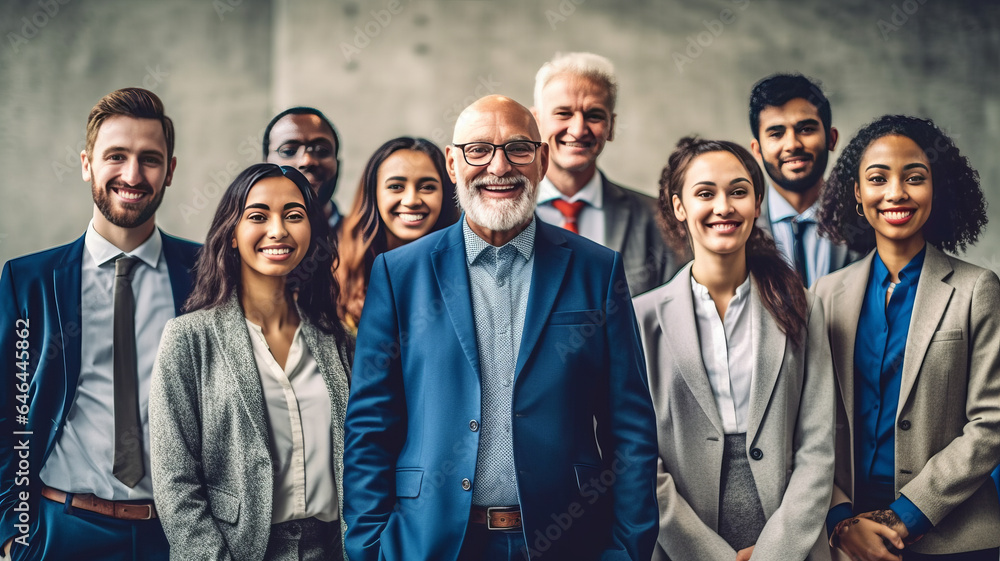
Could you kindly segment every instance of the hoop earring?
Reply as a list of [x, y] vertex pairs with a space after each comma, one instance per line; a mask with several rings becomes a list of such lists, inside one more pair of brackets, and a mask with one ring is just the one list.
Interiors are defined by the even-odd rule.
[[860, 217], [864, 217], [862, 203], [858, 202], [856, 206], [856, 212]]

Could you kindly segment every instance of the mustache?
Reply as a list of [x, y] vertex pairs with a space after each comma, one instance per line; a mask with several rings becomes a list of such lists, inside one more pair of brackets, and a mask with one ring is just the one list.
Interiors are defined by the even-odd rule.
[[138, 191], [142, 191], [146, 193], [153, 193], [153, 188], [146, 180], [139, 184], [133, 185], [128, 184], [119, 179], [113, 179], [106, 184], [107, 189], [128, 189]]
[[782, 160], [782, 162], [786, 161], [792, 158], [801, 158], [803, 157], [809, 160], [813, 160], [814, 159], [812, 155], [803, 150], [801, 150], [793, 153], [786, 158]]
[[469, 182], [469, 188], [476, 190], [484, 188], [488, 185], [499, 185], [518, 186], [528, 188], [531, 184], [526, 177], [522, 176], [500, 177], [490, 176], [488, 177], [479, 177], [475, 178]]

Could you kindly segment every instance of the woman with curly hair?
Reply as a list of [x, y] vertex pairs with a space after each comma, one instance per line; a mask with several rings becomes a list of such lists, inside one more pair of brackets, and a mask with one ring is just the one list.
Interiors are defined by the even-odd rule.
[[836, 467], [833, 498], [827, 520], [832, 544], [853, 559], [906, 560], [938, 559], [996, 561], [1000, 544], [1000, 510], [996, 490], [988, 478], [1000, 455], [1000, 285], [996, 274], [946, 254], [974, 244], [987, 220], [978, 175], [948, 136], [928, 120], [887, 114], [862, 128], [845, 149], [830, 176], [821, 201], [821, 232], [859, 251], [871, 251], [865, 258], [816, 282], [815, 291], [823, 299], [839, 391], [837, 395]]
[[265, 163], [252, 165], [239, 174], [223, 195], [195, 267], [195, 286], [184, 308], [188, 313], [167, 322], [158, 352], [150, 393], [151, 462], [155, 502], [174, 559], [231, 559], [258, 560], [345, 559], [342, 543], [342, 488], [344, 425], [353, 342], [336, 315], [337, 284], [329, 272], [337, 251], [330, 245], [328, 223], [307, 179], [293, 167]]
[[659, 455], [656, 491], [661, 515], [654, 560], [716, 560], [779, 559], [793, 561], [831, 559], [822, 526], [833, 478], [833, 378], [822, 307], [817, 299], [803, 288], [799, 275], [783, 260], [772, 239], [755, 225], [766, 186], [762, 173], [751, 154], [734, 142], [682, 139], [663, 170], [659, 197], [661, 222], [667, 241], [678, 251], [693, 250], [694, 260], [667, 284], [634, 299], [657, 422]]
[[455, 187], [447, 174], [443, 153], [436, 145], [423, 138], [399, 137], [384, 143], [370, 158], [365, 168], [351, 213], [346, 218], [339, 245], [340, 257], [335, 273], [342, 290], [337, 304], [340, 316], [349, 329], [356, 332], [363, 306], [375, 256], [455, 223], [459, 217], [455, 199]]

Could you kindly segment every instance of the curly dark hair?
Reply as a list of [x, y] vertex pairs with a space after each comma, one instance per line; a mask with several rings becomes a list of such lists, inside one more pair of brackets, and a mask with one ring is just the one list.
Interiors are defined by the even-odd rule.
[[876, 246], [874, 228], [856, 212], [855, 184], [860, 180], [860, 167], [863, 156], [873, 142], [885, 136], [898, 135], [911, 139], [923, 150], [929, 160], [933, 187], [931, 213], [922, 230], [925, 240], [941, 250], [965, 252], [967, 246], [976, 242], [982, 229], [987, 223], [986, 202], [980, 186], [979, 175], [965, 156], [961, 155], [953, 141], [930, 120], [900, 115], [885, 115], [864, 126], [851, 140], [837, 161], [823, 190], [819, 220], [819, 232], [837, 243], [846, 243], [850, 249], [866, 253]]
[[[803, 341], [803, 331], [806, 325], [807, 302], [801, 278], [787, 263], [778, 250], [773, 239], [754, 224], [746, 244], [747, 267], [757, 283], [764, 306], [774, 318], [782, 332], [797, 345]], [[712, 152], [728, 152], [737, 158], [748, 172], [753, 186], [755, 202], [759, 205], [763, 198], [766, 185], [762, 171], [751, 153], [737, 143], [726, 141], [705, 140], [686, 136], [680, 140], [661, 173], [658, 201], [660, 225], [666, 242], [679, 254], [683, 254], [690, 249], [690, 237], [686, 224], [678, 221], [675, 215], [672, 200], [674, 196], [681, 197], [686, 173], [694, 159], [701, 155]]]
[[303, 197], [311, 230], [310, 247], [301, 262], [287, 277], [286, 288], [289, 298], [297, 293], [297, 303], [313, 325], [325, 332], [340, 337], [345, 334], [336, 312], [336, 304], [339, 294], [339, 285], [330, 270], [337, 257], [337, 247], [330, 242], [329, 226], [321, 206], [307, 180], [296, 168], [268, 163], [258, 163], [250, 166], [238, 175], [223, 194], [208, 233], [207, 238], [194, 267], [194, 286], [183, 308], [184, 312], [214, 308], [225, 304], [234, 292], [239, 290], [241, 271], [241, 260], [238, 252], [230, 246], [250, 189], [262, 179], [269, 177], [286, 177], [296, 185]]

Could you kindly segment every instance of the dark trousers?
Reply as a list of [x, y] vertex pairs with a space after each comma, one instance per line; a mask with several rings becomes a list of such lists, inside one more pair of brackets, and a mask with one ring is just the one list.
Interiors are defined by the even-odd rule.
[[[42, 497], [34, 518], [31, 522], [27, 547], [13, 542], [11, 549], [11, 561], [43, 560], [48, 561], [78, 560], [127, 561], [168, 561], [168, 544], [159, 520], [139, 521], [120, 520], [72, 507]], [[67, 502], [72, 500], [72, 495], [68, 495]]]
[[904, 561], [997, 561], [1000, 557], [1000, 548], [973, 551], [953, 554], [937, 555], [930, 555], [904, 551], [902, 557]]
[[458, 559], [458, 561], [528, 561], [528, 556], [526, 542], [522, 531], [500, 531], [488, 530], [485, 525], [469, 523]]
[[339, 521], [324, 522], [314, 518], [294, 520], [272, 525], [267, 550], [264, 557], [265, 561], [324, 561], [330, 559], [343, 559], [343, 553], [341, 545], [341, 527]]

